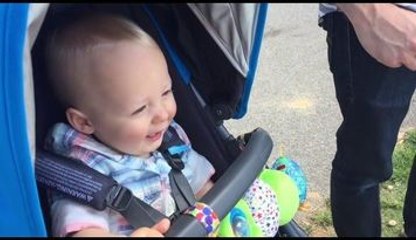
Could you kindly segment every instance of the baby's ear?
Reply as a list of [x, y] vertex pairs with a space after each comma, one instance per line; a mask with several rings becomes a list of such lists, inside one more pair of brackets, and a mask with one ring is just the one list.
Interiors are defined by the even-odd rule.
[[66, 116], [68, 121], [72, 127], [76, 129], [76, 130], [85, 134], [91, 134], [94, 132], [94, 128], [91, 122], [85, 114], [75, 108], [69, 107], [66, 111]]

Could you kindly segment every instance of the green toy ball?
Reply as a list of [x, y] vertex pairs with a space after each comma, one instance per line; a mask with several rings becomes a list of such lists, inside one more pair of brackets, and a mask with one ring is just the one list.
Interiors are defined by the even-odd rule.
[[276, 159], [271, 168], [285, 172], [288, 175], [294, 180], [299, 190], [300, 204], [304, 203], [307, 197], [307, 180], [305, 175], [298, 163], [295, 161], [287, 157], [282, 156]]
[[263, 237], [263, 233], [261, 229], [257, 226], [251, 214], [250, 209], [248, 205], [245, 201], [241, 199], [232, 210], [228, 213], [224, 219], [222, 219], [218, 230], [218, 237]]
[[280, 210], [280, 215], [279, 224], [280, 226], [284, 225], [288, 223], [292, 220], [296, 213], [298, 209], [300, 203], [299, 192], [298, 188], [296, 184], [292, 178], [283, 172], [271, 169], [264, 169], [258, 178], [260, 179], [268, 184], [274, 191], [276, 195]]

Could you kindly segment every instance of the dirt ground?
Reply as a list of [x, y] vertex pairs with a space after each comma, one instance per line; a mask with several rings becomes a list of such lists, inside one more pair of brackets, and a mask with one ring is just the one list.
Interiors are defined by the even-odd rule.
[[305, 206], [305, 208], [298, 211], [295, 217], [295, 221], [305, 230], [309, 237], [337, 237], [332, 226], [321, 226], [314, 221], [313, 222], [313, 217], [319, 213], [325, 211], [326, 207], [325, 204], [325, 200], [319, 193], [315, 192], [309, 192]]

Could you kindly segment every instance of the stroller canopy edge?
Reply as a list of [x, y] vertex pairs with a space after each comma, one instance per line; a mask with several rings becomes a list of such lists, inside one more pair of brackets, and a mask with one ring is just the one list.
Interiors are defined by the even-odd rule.
[[247, 111], [247, 107], [251, 90], [252, 85], [255, 77], [259, 58], [261, 49], [261, 46], [264, 34], [265, 25], [267, 18], [267, 11], [268, 7], [267, 3], [261, 3], [259, 7], [256, 31], [254, 31], [254, 37], [252, 51], [250, 57], [249, 68], [249, 72], [247, 73], [246, 82], [244, 88], [243, 94], [241, 98], [237, 107], [237, 110], [234, 116], [235, 120], [241, 118], [245, 115]]
[[255, 76], [263, 35], [267, 13], [267, 3], [254, 4], [252, 3], [216, 3], [212, 4], [200, 3], [188, 3], [189, 7], [226, 56], [230, 62], [246, 79], [243, 94], [240, 100], [233, 118], [238, 119], [243, 117], [246, 113], [251, 87]]
[[24, 45], [24, 63], [23, 67], [24, 73], [24, 78], [23, 80], [24, 84], [25, 110], [27, 118], [27, 129], [29, 138], [29, 142], [32, 164], [34, 164], [35, 154], [35, 124], [34, 87], [32, 61], [31, 54], [31, 50], [38, 34], [41, 26], [45, 17], [49, 4], [45, 3], [30, 3], [28, 6], [28, 12], [26, 30]]
[[196, 3], [188, 3], [188, 5], [199, 20], [236, 69], [246, 78], [249, 67], [249, 58], [252, 48], [252, 42], [256, 24], [258, 11], [258, 7], [254, 4], [216, 3], [212, 4]]
[[2, 129], [0, 132], [0, 143], [2, 146], [3, 165], [0, 169], [2, 194], [1, 201], [3, 209], [3, 213], [0, 219], [0, 234], [6, 236], [45, 236], [46, 233], [35, 182], [34, 172], [34, 168], [31, 161], [28, 139], [28, 132], [26, 126], [26, 118], [23, 79], [24, 72], [23, 67], [24, 48], [26, 39], [26, 32], [29, 4], [16, 4], [10, 3], [0, 5], [0, 22], [3, 30], [0, 34], [4, 34], [0, 38], [2, 48], [0, 52], [1, 61], [0, 68], [1, 75], [0, 76], [0, 113], [1, 111], [0, 122]]

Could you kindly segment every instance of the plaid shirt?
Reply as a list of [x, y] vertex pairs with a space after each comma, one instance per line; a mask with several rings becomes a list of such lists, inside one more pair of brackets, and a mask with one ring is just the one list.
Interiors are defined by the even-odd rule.
[[[171, 215], [175, 210], [174, 200], [170, 194], [170, 187], [168, 173], [172, 170], [159, 151], [152, 152], [150, 157], [146, 158], [118, 153], [89, 136], [81, 133], [64, 123], [58, 123], [51, 130], [47, 137], [45, 147], [55, 153], [80, 160], [90, 167], [113, 178], [120, 184], [130, 189], [134, 195], [166, 215]], [[119, 213], [109, 208], [102, 211], [98, 211], [90, 207], [80, 204], [54, 193], [51, 207], [53, 236], [65, 236], [69, 233], [90, 227], [99, 227], [118, 234], [129, 235], [134, 229]], [[184, 131], [175, 121], [171, 123], [181, 139], [191, 148], [183, 154], [182, 160], [185, 166], [182, 172], [188, 180], [195, 194], [205, 184], [216, 171], [206, 158], [200, 155], [192, 149], [188, 138]]]

